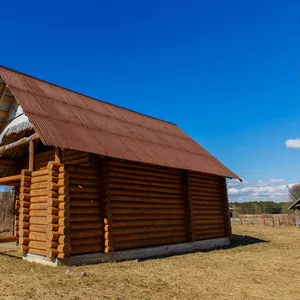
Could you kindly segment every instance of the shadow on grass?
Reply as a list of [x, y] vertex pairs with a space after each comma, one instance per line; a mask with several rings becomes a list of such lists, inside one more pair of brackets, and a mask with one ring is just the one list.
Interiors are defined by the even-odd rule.
[[246, 246], [259, 243], [268, 243], [269, 241], [264, 240], [257, 238], [245, 235], [232, 234], [230, 245], [224, 246], [218, 246], [206, 249], [191, 251], [193, 252], [186, 252], [178, 253], [163, 255], [141, 259], [138, 259], [138, 261], [145, 261], [155, 259], [163, 258], [167, 258], [175, 256], [180, 256], [189, 254], [194, 253], [204, 253], [219, 250], [229, 250], [237, 247]]
[[246, 235], [243, 235], [233, 234], [231, 240], [231, 244], [224, 248], [233, 248], [237, 247], [250, 245], [258, 243], [268, 243], [269, 241], [264, 240]]

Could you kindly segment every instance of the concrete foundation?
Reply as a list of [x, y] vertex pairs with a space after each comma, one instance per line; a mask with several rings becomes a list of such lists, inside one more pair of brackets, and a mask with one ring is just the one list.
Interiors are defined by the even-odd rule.
[[205, 250], [217, 247], [224, 246], [228, 246], [230, 243], [230, 238], [224, 237], [225, 238], [220, 238], [198, 241], [186, 243], [174, 244], [152, 247], [129, 250], [125, 250], [108, 253], [98, 253], [79, 255], [69, 257], [62, 260], [56, 259], [51, 259], [43, 256], [31, 254], [26, 254], [23, 259], [30, 262], [35, 262], [50, 266], [69, 265], [95, 264], [97, 263], [112, 262], [128, 260], [142, 259], [155, 258], [173, 255], [193, 252], [201, 250]]

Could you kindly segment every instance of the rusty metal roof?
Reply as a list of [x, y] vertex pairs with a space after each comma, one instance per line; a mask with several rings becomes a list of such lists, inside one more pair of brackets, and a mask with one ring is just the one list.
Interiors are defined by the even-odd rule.
[[143, 115], [75, 92], [13, 70], [0, 66], [0, 75], [7, 85], [9, 89], [21, 106], [36, 131], [41, 137], [42, 142], [47, 145], [78, 150], [116, 158], [169, 167], [190, 170], [239, 179], [239, 177], [232, 172], [174, 124]]

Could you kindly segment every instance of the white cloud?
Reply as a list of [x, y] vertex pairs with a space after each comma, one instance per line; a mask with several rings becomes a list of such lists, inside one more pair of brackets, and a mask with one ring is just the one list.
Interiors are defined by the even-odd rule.
[[300, 138], [297, 138], [293, 139], [288, 139], [285, 143], [287, 148], [300, 148]]
[[[285, 201], [288, 193], [287, 185], [283, 184], [280, 185], [275, 185], [258, 186], [240, 187], [242, 188], [236, 187], [228, 188], [228, 194], [231, 201], [240, 201], [236, 199], [243, 199], [243, 201], [252, 201], [250, 200], [261, 201], [269, 200], [272, 201]], [[295, 184], [288, 184], [289, 188]]]
[[279, 179], [275, 179], [263, 180], [259, 180], [257, 181], [257, 185], [261, 186], [266, 185], [275, 184], [282, 183], [286, 180], [282, 178]]
[[241, 183], [238, 179], [229, 180], [227, 183], [227, 186], [230, 187], [240, 186], [244, 185], [248, 183], [248, 181], [243, 178], [242, 179], [241, 177], [242, 181]]

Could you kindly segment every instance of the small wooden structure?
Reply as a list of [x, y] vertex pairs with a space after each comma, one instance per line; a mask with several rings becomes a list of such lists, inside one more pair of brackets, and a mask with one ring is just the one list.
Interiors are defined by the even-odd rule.
[[15, 235], [18, 239], [19, 249], [26, 259], [54, 265], [58, 263], [72, 264], [142, 258], [190, 251], [228, 244], [231, 232], [226, 184], [226, 177], [240, 179], [184, 133], [175, 125], [108, 104], [6, 68], [0, 67], [1, 114], [0, 184], [14, 186], [16, 210], [15, 223]]
[[289, 208], [289, 209], [293, 209], [294, 211], [296, 226], [300, 227], [300, 199], [299, 199], [293, 203]]

